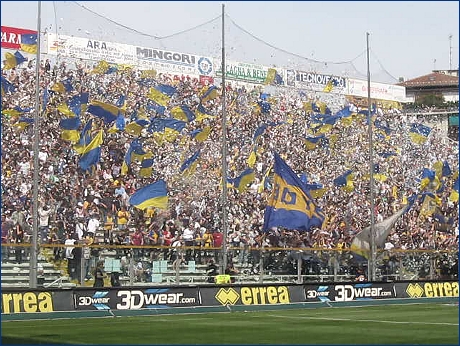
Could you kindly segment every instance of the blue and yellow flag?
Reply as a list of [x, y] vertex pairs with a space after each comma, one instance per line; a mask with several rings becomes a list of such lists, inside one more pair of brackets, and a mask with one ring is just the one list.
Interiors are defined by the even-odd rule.
[[195, 172], [198, 161], [197, 161], [200, 155], [201, 151], [199, 148], [193, 155], [183, 162], [180, 168], [180, 172], [187, 175], [193, 174]]
[[80, 133], [78, 129], [80, 125], [80, 118], [78, 117], [72, 117], [70, 118], [62, 119], [60, 122], [60, 126], [63, 130], [61, 133], [61, 137], [62, 139], [70, 141], [74, 143], [78, 142], [80, 138]]
[[171, 96], [177, 91], [174, 87], [166, 85], [159, 85], [150, 89], [148, 96], [148, 98], [155, 102], [161, 106], [165, 106], [169, 103]]
[[420, 189], [423, 190], [427, 187], [430, 187], [430, 189], [435, 190], [439, 189], [441, 183], [439, 179], [436, 175], [436, 172], [427, 168], [423, 168], [422, 174], [421, 177]]
[[132, 135], [139, 136], [144, 128], [145, 128], [151, 123], [147, 120], [143, 119], [138, 119], [134, 121], [132, 121], [125, 126], [125, 132]]
[[414, 123], [412, 123], [409, 131], [409, 135], [411, 139], [412, 142], [418, 144], [422, 144], [426, 142], [431, 131], [431, 128], [422, 124]]
[[201, 97], [201, 102], [205, 102], [216, 98], [217, 96], [217, 87], [213, 85], [212, 85], [207, 88], [207, 89], [203, 94]]
[[5, 53], [5, 60], [3, 69], [7, 70], [13, 68], [28, 60], [18, 51], [17, 50], [14, 54], [10, 53], [9, 52]]
[[454, 202], [458, 202], [459, 198], [459, 181], [458, 177], [457, 177], [453, 185], [451, 193], [448, 199], [449, 201]]
[[254, 170], [250, 168], [249, 168], [245, 170], [239, 175], [239, 176], [233, 179], [227, 179], [227, 180], [233, 187], [239, 191], [239, 193], [242, 193], [247, 190], [249, 184], [251, 184], [254, 179], [255, 175]]
[[79, 154], [83, 154], [84, 151], [86, 147], [91, 141], [91, 132], [90, 134], [92, 127], [92, 119], [90, 119], [85, 125], [82, 130], [79, 137], [79, 141], [78, 144], [74, 145], [73, 147], [75, 151]]
[[325, 87], [323, 88], [323, 92], [328, 93], [329, 93], [333, 90], [334, 84], [332, 79], [330, 79], [327, 83]]
[[184, 105], [179, 105], [181, 106], [176, 106], [172, 108], [171, 108], [170, 112], [173, 117], [173, 118], [187, 122], [192, 122], [196, 118], [194, 113], [192, 112], [188, 106]]
[[269, 68], [267, 72], [267, 75], [265, 79], [263, 84], [266, 85], [280, 85], [284, 84], [282, 77], [277, 71], [276, 69], [270, 68]]
[[441, 177], [447, 177], [452, 175], [452, 171], [449, 165], [448, 161], [444, 161], [443, 164], [442, 168]]
[[275, 151], [274, 178], [274, 188], [266, 209], [265, 209], [263, 230], [266, 231], [274, 227], [281, 227], [301, 231], [309, 231], [313, 227], [321, 227], [325, 217], [323, 213], [298, 177], [279, 155]]
[[196, 114], [196, 121], [199, 122], [200, 122], [205, 119], [211, 118], [215, 118], [215, 116], [209, 113], [208, 112], [203, 106], [202, 104], [199, 104], [196, 109], [195, 116]]
[[136, 137], [130, 144], [129, 148], [128, 148], [123, 161], [121, 169], [121, 175], [125, 175], [128, 173], [131, 162], [137, 157], [142, 157], [146, 154], [144, 150], [143, 149], [142, 145]]
[[29, 118], [22, 116], [18, 119], [18, 121], [13, 125], [19, 127], [22, 132], [28, 125], [35, 123], [33, 118]]
[[174, 131], [178, 134], [185, 128], [186, 124], [186, 122], [170, 118], [152, 118], [150, 124], [148, 128], [148, 132], [152, 133], [155, 132], [163, 132], [167, 129]]
[[305, 139], [305, 143], [308, 150], [313, 150], [317, 147], [320, 142], [325, 136], [323, 133], [322, 135], [314, 137], [306, 137]]
[[21, 50], [31, 54], [36, 54], [37, 52], [37, 40], [38, 38], [37, 34], [21, 34], [21, 45], [20, 43]]
[[141, 162], [141, 165], [139, 173], [140, 176], [145, 178], [146, 177], [150, 177], [152, 173], [154, 161], [153, 156], [154, 155], [150, 152], [143, 156], [143, 158]]
[[6, 94], [12, 93], [16, 91], [16, 87], [2, 75], [1, 78], [1, 94], [2, 96]]
[[190, 136], [200, 143], [205, 141], [208, 137], [211, 131], [211, 127], [209, 126], [207, 126], [202, 129], [196, 129], [190, 133]]
[[119, 112], [123, 112], [123, 110], [113, 105], [98, 101], [92, 101], [90, 105], [88, 106], [87, 111], [88, 112], [103, 120], [105, 124], [106, 123], [111, 123], [115, 121], [117, 119]]
[[89, 170], [99, 162], [101, 157], [101, 147], [103, 140], [103, 130], [100, 130], [90, 143], [84, 148], [82, 155], [79, 160], [79, 165], [81, 169], [85, 171]]
[[336, 186], [341, 187], [344, 191], [349, 192], [353, 191], [354, 190], [353, 177], [352, 170], [347, 170], [347, 171], [338, 177], [334, 179], [333, 184]]
[[155, 207], [161, 209], [167, 209], [168, 205], [167, 187], [164, 180], [159, 180], [156, 182], [148, 185], [136, 191], [129, 199], [129, 204], [141, 210], [145, 210], [149, 207]]

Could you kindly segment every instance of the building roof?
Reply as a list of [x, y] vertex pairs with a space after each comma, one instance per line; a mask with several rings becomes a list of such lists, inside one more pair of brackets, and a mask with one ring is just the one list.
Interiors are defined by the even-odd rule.
[[403, 82], [396, 84], [407, 88], [414, 87], [440, 87], [457, 86], [458, 88], [459, 82], [459, 76], [453, 76], [441, 73], [435, 72]]

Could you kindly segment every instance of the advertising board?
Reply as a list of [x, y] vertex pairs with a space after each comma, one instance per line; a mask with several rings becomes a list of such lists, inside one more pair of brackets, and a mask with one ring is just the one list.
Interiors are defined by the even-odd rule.
[[[227, 61], [225, 65], [226, 65], [226, 72], [225, 77], [226, 79], [240, 82], [258, 84], [263, 84], [266, 80], [269, 68], [265, 66], [254, 64], [231, 61]], [[222, 77], [222, 68], [221, 63], [216, 71], [216, 77]], [[279, 74], [283, 72], [277, 69], [277, 71]]]
[[349, 301], [367, 300], [396, 298], [396, 292], [394, 284], [386, 283], [349, 283], [351, 284], [341, 283], [342, 284], [320, 285], [309, 285], [305, 286], [305, 291], [306, 301], [310, 302]]
[[47, 35], [46, 53], [52, 55], [57, 55], [74, 58], [96, 61], [104, 60], [109, 63], [131, 65], [141, 69], [154, 69], [161, 72], [174, 73], [178, 73], [197, 76], [214, 76], [214, 71], [212, 58], [160, 49], [139, 46], [80, 37], [61, 35], [57, 35], [49, 32]]
[[175, 307], [200, 306], [200, 300], [197, 288], [185, 288], [158, 288], [136, 289], [129, 289], [109, 290], [105, 289], [77, 290], [74, 291], [74, 306], [76, 310], [109, 310], [113, 309], [122, 310], [155, 309]]
[[426, 298], [449, 297], [459, 297], [459, 283], [452, 281], [439, 281], [435, 282], [419, 282], [397, 283], [395, 284], [398, 298], [421, 298], [426, 297]]
[[2, 289], [2, 314], [19, 313], [25, 312], [26, 313], [36, 313], [62, 311], [74, 311], [72, 301], [72, 291], [48, 291], [46, 290], [42, 291], [30, 289], [16, 290], [12, 290]]
[[328, 83], [328, 82], [332, 80], [333, 86], [331, 93], [343, 92], [346, 91], [347, 84], [347, 80], [343, 77], [317, 73], [313, 72], [307, 72], [295, 70], [286, 70], [286, 83], [288, 86], [322, 92]]
[[259, 305], [286, 304], [304, 301], [304, 293], [301, 286], [283, 285], [262, 285], [258, 286], [233, 286], [211, 287], [210, 288], [204, 287], [200, 289], [202, 302], [202, 305], [206, 306], [233, 305]]
[[[405, 87], [400, 86], [396, 85], [373, 82], [371, 80], [371, 98], [376, 99], [393, 101], [404, 102], [406, 98], [405, 93]], [[348, 79], [348, 89], [346, 94], [351, 96], [366, 97], [367, 99], [368, 93], [368, 85], [367, 80]]]

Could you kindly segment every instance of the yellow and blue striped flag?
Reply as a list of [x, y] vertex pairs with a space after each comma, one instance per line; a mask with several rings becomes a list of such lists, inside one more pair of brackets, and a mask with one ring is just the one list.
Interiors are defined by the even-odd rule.
[[325, 136], [323, 133], [322, 135], [313, 137], [306, 137], [305, 139], [305, 143], [308, 150], [314, 150], [318, 145], [323, 138], [325, 138]]
[[409, 131], [409, 135], [411, 139], [412, 142], [418, 144], [422, 144], [426, 142], [431, 131], [431, 128], [422, 124], [414, 123], [412, 123]]
[[301, 231], [310, 231], [312, 227], [321, 227], [325, 217], [322, 211], [311, 196], [300, 179], [280, 156], [275, 151], [274, 178], [274, 188], [264, 214], [264, 221], [263, 230], [267, 231], [274, 227], [283, 227], [289, 229]]
[[156, 182], [143, 187], [135, 192], [129, 199], [129, 204], [141, 210], [145, 210], [149, 207], [155, 207], [161, 209], [167, 209], [168, 205], [167, 187], [164, 180], [159, 180]]
[[205, 141], [208, 138], [211, 131], [211, 127], [209, 126], [207, 126], [202, 129], [196, 129], [190, 133], [190, 136], [200, 143]]
[[19, 127], [22, 132], [28, 125], [35, 123], [33, 118], [29, 118], [22, 116], [18, 119], [18, 121], [13, 125]]
[[143, 156], [143, 158], [141, 162], [141, 166], [139, 171], [139, 175], [142, 177], [150, 177], [152, 173], [154, 161], [153, 156], [154, 155], [150, 152]]
[[103, 142], [103, 130], [100, 130], [93, 139], [84, 149], [82, 155], [79, 160], [79, 165], [82, 170], [87, 171], [89, 170], [99, 162], [101, 157], [101, 146]]
[[20, 43], [21, 50], [31, 54], [37, 54], [37, 41], [38, 37], [37, 34], [32, 33], [30, 34], [21, 34], [21, 45]]
[[207, 88], [207, 89], [203, 94], [201, 98], [201, 102], [205, 102], [216, 98], [217, 96], [217, 87], [213, 85], [212, 85]]
[[85, 125], [82, 130], [80, 134], [79, 142], [73, 146], [74, 150], [79, 154], [83, 154], [84, 151], [86, 147], [91, 141], [91, 132], [90, 134], [92, 127], [92, 119], [90, 119]]
[[18, 51], [17, 50], [14, 54], [10, 53], [9, 52], [5, 53], [5, 58], [4, 65], [3, 69], [7, 70], [13, 68], [28, 60]]
[[90, 105], [88, 106], [87, 111], [88, 112], [100, 118], [105, 122], [103, 123], [111, 123], [117, 119], [119, 112], [123, 112], [123, 110], [113, 105], [98, 101], [92, 101]]
[[2, 97], [3, 95], [12, 93], [16, 91], [16, 87], [2, 75], [1, 78], [1, 93]]
[[242, 193], [247, 190], [249, 183], [250, 185], [253, 181], [255, 176], [254, 170], [250, 168], [244, 170], [239, 176], [233, 179], [227, 179], [229, 183], [231, 183], [233, 187], [239, 191], [239, 193]]
[[195, 172], [198, 161], [197, 161], [201, 153], [201, 149], [198, 149], [193, 155], [183, 162], [180, 168], [180, 172], [183, 174], [190, 175], [194, 173]]
[[156, 86], [151, 88], [148, 95], [148, 98], [152, 100], [158, 104], [162, 106], [166, 106], [169, 102], [171, 97], [176, 91], [177, 90], [173, 87], [168, 85], [158, 85]]
[[341, 187], [344, 191], [349, 192], [354, 191], [353, 176], [352, 170], [347, 170], [347, 171], [338, 177], [333, 180], [333, 184], [338, 187]]
[[181, 106], [176, 106], [171, 109], [170, 112], [173, 117], [174, 118], [180, 120], [185, 121], [189, 123], [193, 121], [196, 117], [194, 113], [192, 112], [188, 106], [184, 105], [179, 105]]

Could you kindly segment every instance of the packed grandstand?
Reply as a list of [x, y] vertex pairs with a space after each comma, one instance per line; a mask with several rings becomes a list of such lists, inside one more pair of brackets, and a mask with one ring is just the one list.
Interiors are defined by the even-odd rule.
[[[225, 101], [228, 209], [227, 220], [230, 263], [258, 268], [262, 249], [278, 249], [265, 257], [265, 267], [280, 273], [295, 273], [296, 257], [291, 249], [302, 249], [311, 273], [332, 273], [331, 256], [339, 250], [342, 271], [353, 265], [350, 248], [356, 235], [370, 225], [370, 166], [367, 103], [356, 104], [346, 94], [347, 78], [295, 71], [265, 68], [262, 75], [244, 74], [249, 65], [239, 63], [227, 71], [229, 77], [224, 87], [218, 73], [210, 77], [96, 59], [58, 59], [50, 52], [40, 64], [39, 221], [39, 244], [101, 245], [100, 250], [77, 255], [68, 251], [69, 247], [41, 248], [51, 262], [72, 261], [78, 255], [90, 260], [85, 278], [89, 280], [93, 277], [91, 266], [104, 257], [104, 246], [117, 244], [115, 257], [125, 262], [132, 257], [147, 272], [154, 260], [165, 260], [171, 264], [181, 255], [186, 263], [192, 260], [206, 266], [211, 258], [220, 261], [223, 228], [222, 209], [222, 105]], [[409, 203], [414, 203], [398, 220], [382, 243], [381, 269], [395, 274], [397, 265], [392, 254], [403, 254], [407, 268], [414, 261], [419, 275], [426, 256], [438, 255], [438, 273], [454, 275], [458, 248], [458, 142], [447, 139], [445, 131], [424, 122], [424, 118], [402, 112], [398, 98], [372, 100], [371, 118], [373, 129], [374, 218], [376, 223], [383, 222]], [[32, 230], [32, 203], [35, 90], [35, 60], [30, 59], [12, 67], [3, 63], [2, 79], [2, 261], [25, 262], [28, 258], [27, 246], [20, 255], [13, 244], [30, 243]], [[276, 227], [264, 231], [264, 212], [273, 190], [274, 151], [278, 153], [301, 179], [325, 216], [323, 223], [306, 231]], [[160, 181], [166, 182], [168, 202], [166, 208], [149, 207], [141, 209], [129, 202], [134, 193], [148, 185]], [[209, 67], [193, 55], [171, 53], [169, 64], [187, 58], [206, 73]], [[157, 53], [138, 49], [137, 53], [147, 57]], [[78, 281], [79, 276], [69, 267], [69, 276]], [[89, 150], [97, 149], [98, 155], [89, 157]], [[145, 276], [139, 277], [140, 282], [152, 280]], [[183, 246], [195, 248], [180, 251]]]

